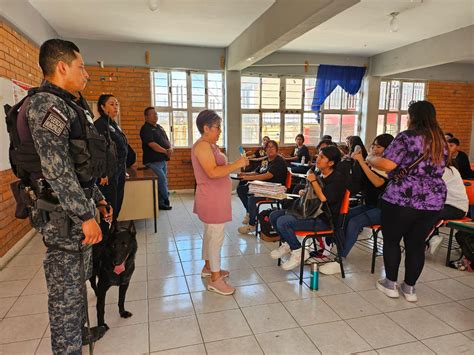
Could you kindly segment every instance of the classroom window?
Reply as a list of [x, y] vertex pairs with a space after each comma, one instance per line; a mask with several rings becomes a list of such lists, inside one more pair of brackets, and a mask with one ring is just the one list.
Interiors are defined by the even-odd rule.
[[281, 144], [294, 144], [296, 135], [302, 133], [305, 138], [305, 144], [316, 145], [319, 141], [322, 134], [331, 134], [336, 142], [344, 140], [346, 135], [353, 135], [359, 129], [360, 113], [360, 95], [349, 95], [339, 87], [335, 89], [322, 106], [320, 118], [311, 110], [316, 77], [301, 77], [258, 75], [243, 75], [241, 79], [242, 138], [242, 145], [256, 145], [260, 144], [262, 137], [267, 135]]
[[415, 101], [424, 100], [425, 96], [425, 82], [419, 82], [396, 80], [382, 80], [380, 87], [379, 110], [377, 125], [377, 134], [388, 133], [395, 136], [400, 132], [407, 129], [408, 114], [407, 112], [410, 102]]
[[[153, 85], [152, 92], [153, 103], [158, 114], [158, 122], [166, 131], [174, 147], [189, 147], [201, 136], [196, 125], [196, 117], [203, 109], [210, 109], [215, 110], [223, 119], [223, 105], [224, 99], [223, 76], [223, 72], [200, 72], [185, 70], [155, 70], [151, 72]], [[224, 129], [224, 122], [221, 122], [222, 132], [218, 142], [219, 145], [223, 145]]]

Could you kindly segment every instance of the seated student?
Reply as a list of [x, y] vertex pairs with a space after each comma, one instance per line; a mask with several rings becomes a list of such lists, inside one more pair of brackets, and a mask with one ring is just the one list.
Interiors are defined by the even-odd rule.
[[266, 145], [270, 139], [267, 135], [262, 138], [262, 143], [261, 147], [260, 147], [253, 152], [251, 151], [247, 151], [246, 154], [250, 162], [249, 166], [244, 170], [247, 172], [254, 171], [260, 167], [262, 161], [266, 160], [266, 153], [265, 151]]
[[471, 168], [468, 156], [465, 152], [459, 150], [460, 141], [456, 138], [452, 138], [448, 140], [449, 153], [452, 159], [454, 160], [455, 164], [461, 175], [462, 179], [474, 179], [474, 173]]
[[[379, 196], [383, 193], [388, 182], [388, 178], [386, 173], [368, 166], [361, 152], [353, 152], [352, 156], [360, 165], [367, 179], [364, 189], [366, 204], [350, 208], [349, 212], [346, 218], [344, 247], [341, 253], [341, 257], [346, 258], [353, 246], [356, 242], [359, 234], [364, 227], [381, 223], [381, 211], [378, 207], [378, 202]], [[371, 146], [371, 155], [382, 156], [383, 151], [387, 148], [394, 138], [391, 134], [382, 134], [375, 138]], [[338, 262], [331, 262], [321, 265], [320, 272], [324, 274], [332, 274], [340, 272], [340, 268]]]
[[[256, 228], [257, 207], [256, 203], [264, 198], [252, 196], [248, 194], [249, 189], [248, 184], [243, 184], [246, 182], [256, 180], [265, 181], [275, 183], [285, 184], [287, 173], [287, 165], [285, 161], [278, 153], [278, 144], [273, 139], [267, 142], [266, 151], [268, 159], [268, 163], [265, 170], [260, 169], [260, 171], [256, 173], [243, 173], [238, 175], [242, 180], [242, 181], [237, 188], [237, 193], [248, 214], [248, 225], [245, 225], [238, 228], [239, 233], [246, 234], [250, 232], [254, 232]], [[245, 217], [243, 222], [247, 221]]]
[[[439, 220], [460, 219], [466, 216], [469, 207], [469, 203], [464, 183], [459, 172], [452, 164], [451, 159], [448, 159], [442, 178], [446, 185], [447, 193], [445, 204], [438, 217]], [[439, 248], [444, 238], [440, 236], [437, 228], [435, 228], [432, 234], [428, 237], [427, 241], [429, 248], [431, 254], [435, 254]]]
[[[328, 139], [324, 139], [320, 141], [316, 147], [316, 152], [313, 158], [309, 163], [310, 168], [311, 167], [314, 166], [318, 155], [320, 151], [324, 148], [328, 146], [337, 146], [337, 144]], [[325, 137], [327, 136], [323, 136], [323, 138]]]
[[[300, 230], [304, 231], [325, 230], [330, 229], [330, 223], [328, 215], [325, 212], [316, 218], [306, 219], [298, 219], [292, 215], [286, 214], [286, 210], [278, 210], [270, 213], [270, 219], [271, 223], [280, 236], [282, 243], [280, 247], [272, 251], [270, 255], [273, 259], [278, 259], [288, 254], [291, 254], [289, 259], [280, 266], [285, 270], [290, 270], [299, 266], [301, 259], [302, 246], [295, 234], [295, 231]], [[307, 178], [319, 199], [323, 202], [327, 202], [322, 209], [325, 209], [329, 205], [329, 212], [333, 221], [337, 221], [341, 204], [344, 196], [345, 189], [343, 176], [339, 172], [334, 169], [341, 159], [341, 154], [337, 147], [331, 146], [322, 149], [317, 159], [316, 166], [321, 173], [321, 179], [324, 187], [320, 186], [317, 178], [313, 171], [309, 172]]]
[[310, 158], [309, 151], [306, 145], [304, 145], [304, 138], [303, 134], [298, 134], [295, 138], [296, 145], [290, 156], [291, 157], [287, 157], [283, 156], [284, 159], [290, 162], [294, 162], [305, 163], [309, 162]]
[[363, 143], [361, 138], [358, 136], [349, 136], [347, 140], [348, 144], [347, 143], [349, 150], [349, 154], [355, 153], [354, 152], [357, 146], [359, 146], [360, 147], [362, 156], [364, 160], [365, 160], [368, 154], [366, 149]]
[[322, 135], [324, 136], [320, 139], [323, 140], [327, 140], [331, 142], [332, 142], [332, 136], [328, 135]]

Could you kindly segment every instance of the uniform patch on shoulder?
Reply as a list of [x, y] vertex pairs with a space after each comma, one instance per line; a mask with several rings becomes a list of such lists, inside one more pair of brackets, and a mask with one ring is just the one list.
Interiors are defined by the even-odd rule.
[[45, 116], [41, 125], [44, 128], [48, 130], [54, 134], [59, 137], [63, 132], [67, 125], [68, 119], [56, 106], [52, 106], [47, 112]]

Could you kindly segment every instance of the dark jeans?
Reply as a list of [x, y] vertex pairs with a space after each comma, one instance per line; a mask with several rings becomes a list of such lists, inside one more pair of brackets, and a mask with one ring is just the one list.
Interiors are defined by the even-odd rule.
[[270, 213], [270, 222], [281, 238], [281, 242], [287, 242], [291, 250], [295, 250], [301, 248], [302, 246], [295, 234], [296, 230], [306, 231], [325, 230], [329, 229], [327, 224], [319, 218], [313, 219], [303, 219], [299, 220], [290, 215], [286, 215], [285, 210], [278, 210]]
[[346, 223], [345, 234], [344, 247], [341, 256], [346, 257], [354, 245], [357, 241], [359, 233], [361, 232], [363, 228], [368, 226], [381, 223], [381, 210], [375, 207], [366, 205], [362, 205], [350, 209], [346, 218], [347, 222]]
[[256, 225], [257, 209], [257, 201], [261, 201], [266, 199], [262, 197], [257, 197], [248, 194], [249, 189], [248, 184], [241, 181], [237, 188], [237, 193], [244, 206], [246, 210], [249, 215], [249, 225], [254, 226]]
[[381, 215], [381, 222], [383, 237], [383, 254], [386, 276], [390, 281], [397, 281], [399, 266], [401, 259], [400, 241], [403, 237], [405, 249], [405, 276], [404, 280], [407, 285], [414, 286], [423, 269], [425, 258], [425, 239], [435, 224], [438, 220], [439, 211], [418, 210], [408, 207], [404, 207], [392, 204], [382, 200]]
[[458, 219], [464, 218], [463, 217], [467, 214], [465, 212], [453, 206], [445, 204], [438, 217], [439, 220]]

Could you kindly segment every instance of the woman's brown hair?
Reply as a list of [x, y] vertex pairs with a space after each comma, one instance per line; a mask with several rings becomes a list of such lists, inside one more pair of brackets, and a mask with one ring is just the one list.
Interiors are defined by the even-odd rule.
[[417, 101], [410, 104], [408, 111], [410, 122], [409, 129], [414, 130], [425, 137], [424, 148], [424, 152], [425, 156], [431, 155], [431, 159], [435, 164], [440, 165], [444, 160], [445, 147], [446, 149], [447, 143], [443, 133], [436, 119], [436, 110], [432, 103], [428, 101]]

